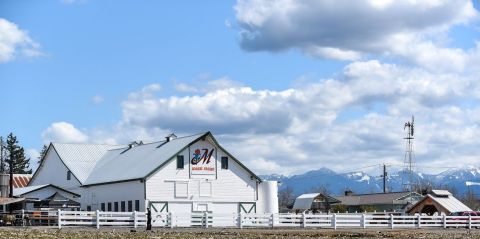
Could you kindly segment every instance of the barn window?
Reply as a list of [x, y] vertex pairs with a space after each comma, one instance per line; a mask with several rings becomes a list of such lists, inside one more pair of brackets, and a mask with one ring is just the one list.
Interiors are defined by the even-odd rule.
[[121, 201], [121, 212], [125, 212], [125, 201]]
[[101, 203], [101, 211], [105, 211], [105, 203]]
[[210, 182], [200, 182], [199, 188], [200, 188], [199, 196], [202, 197], [211, 197], [212, 195], [212, 183]]
[[133, 205], [131, 200], [129, 201], [128, 202], [128, 212], [132, 212], [132, 209]]
[[114, 211], [117, 212], [119, 211], [119, 207], [118, 202], [114, 202]]
[[175, 197], [180, 198], [187, 198], [188, 196], [188, 182], [184, 181], [176, 181], [175, 184]]
[[112, 211], [112, 203], [110, 202], [108, 202], [107, 207], [109, 212]]
[[224, 156], [222, 157], [221, 158], [221, 169], [228, 169], [228, 157]]
[[71, 171], [67, 171], [67, 180], [71, 180]]
[[135, 200], [135, 211], [140, 211], [140, 209], [139, 200]]
[[183, 155], [177, 155], [177, 169], [184, 169], [184, 159]]

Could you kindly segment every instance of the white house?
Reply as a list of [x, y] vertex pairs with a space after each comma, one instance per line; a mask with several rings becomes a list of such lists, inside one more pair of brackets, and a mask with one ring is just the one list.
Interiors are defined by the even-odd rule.
[[148, 207], [157, 212], [193, 212], [198, 211], [221, 212], [278, 212], [277, 187], [276, 182], [263, 181], [222, 147], [210, 132], [183, 137], [170, 136], [164, 141], [145, 144], [140, 142], [126, 145], [74, 144], [51, 143], [41, 164], [27, 187], [13, 193], [27, 199], [27, 209], [38, 206], [38, 202], [60, 197], [66, 200], [63, 207], [75, 207], [75, 202], [79, 203], [81, 210], [125, 211], [144, 211]]

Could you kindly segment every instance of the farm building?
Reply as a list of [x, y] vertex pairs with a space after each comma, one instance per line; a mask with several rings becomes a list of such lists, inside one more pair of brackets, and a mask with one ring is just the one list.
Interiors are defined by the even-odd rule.
[[387, 211], [391, 212], [396, 211], [404, 211], [410, 206], [420, 200], [423, 196], [415, 192], [389, 192], [387, 193], [356, 194], [347, 194], [344, 196], [335, 196], [335, 198], [341, 201], [340, 205], [341, 204], [346, 206], [348, 212], [375, 211]]
[[[56, 143], [50, 144], [40, 166], [33, 176], [28, 186], [20, 190], [16, 190], [15, 194], [28, 199], [27, 210], [52, 203], [58, 207], [86, 210], [119, 211], [144, 211], [148, 208], [155, 212], [199, 212], [203, 211], [216, 212], [278, 212], [277, 183], [262, 180], [222, 147], [210, 132], [183, 137], [169, 136], [163, 141], [150, 143], [137, 142], [127, 145], [74, 144]], [[60, 198], [66, 203], [53, 203]]]
[[465, 205], [452, 195], [449, 191], [445, 190], [432, 190], [432, 194], [427, 194], [424, 198], [419, 201], [408, 210], [408, 214], [423, 213], [430, 215], [432, 215], [435, 213], [445, 213], [447, 216], [451, 213], [459, 212], [472, 211], [469, 207]]
[[[9, 198], [10, 188], [10, 179], [9, 174], [1, 173], [0, 176], [0, 212], [4, 212], [8, 210], [11, 206], [13, 209], [22, 208], [23, 203], [25, 198]], [[32, 176], [31, 174], [13, 174], [13, 179], [12, 183], [13, 191], [27, 186]]]
[[347, 212], [361, 212], [366, 210], [369, 211], [402, 211], [406, 210], [406, 207], [420, 200], [423, 196], [414, 192], [397, 192], [383, 193], [361, 194], [354, 194], [350, 191], [346, 191], [344, 196], [328, 196], [318, 193], [312, 193], [300, 195], [295, 201], [293, 210], [306, 210], [324, 212], [328, 212], [333, 205], [343, 205]]
[[333, 197], [319, 193], [311, 193], [307, 194], [304, 194], [297, 197], [295, 201], [292, 209], [297, 212], [302, 211], [308, 210], [314, 212], [326, 212], [330, 211], [332, 203], [333, 204], [337, 204], [341, 202], [337, 199]]

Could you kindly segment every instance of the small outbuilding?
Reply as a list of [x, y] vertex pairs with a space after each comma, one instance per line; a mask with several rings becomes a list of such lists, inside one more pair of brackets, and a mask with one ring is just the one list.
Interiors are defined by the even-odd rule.
[[412, 205], [421, 200], [423, 196], [415, 192], [394, 192], [382, 193], [360, 194], [354, 194], [350, 192], [345, 192], [345, 196], [333, 196], [337, 199], [342, 202], [339, 204], [346, 206], [346, 210], [351, 213], [355, 212], [368, 211], [385, 211], [389, 212], [398, 211], [404, 211]]
[[447, 190], [432, 190], [432, 193], [428, 194], [422, 199], [412, 206], [407, 212], [410, 214], [420, 213], [424, 213], [429, 215], [433, 215], [435, 213], [444, 213], [448, 215], [456, 212], [473, 211], [471, 209], [456, 198]]
[[309, 194], [304, 194], [297, 197], [295, 201], [292, 209], [296, 211], [304, 211], [309, 210], [313, 212], [328, 212], [330, 209], [332, 204], [336, 204], [341, 202], [340, 201], [333, 197], [319, 193], [307, 193]]

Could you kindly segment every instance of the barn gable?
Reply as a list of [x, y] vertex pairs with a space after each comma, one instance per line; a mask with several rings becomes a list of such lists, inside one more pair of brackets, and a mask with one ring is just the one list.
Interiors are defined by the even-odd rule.
[[[260, 197], [270, 199], [270, 194], [260, 193], [259, 189], [261, 180], [219, 145], [212, 135], [208, 133], [187, 145], [173, 156], [145, 179], [146, 197], [150, 207], [163, 212], [169, 211], [174, 212], [210, 211], [217, 212], [237, 212], [241, 211], [248, 212], [262, 212], [266, 210], [265, 203], [259, 200]], [[276, 199], [276, 183], [274, 193]]]
[[60, 187], [71, 189], [77, 188], [82, 184], [73, 173], [69, 181], [67, 175], [70, 170], [71, 173], [71, 170], [64, 162], [60, 157], [58, 153], [54, 148], [53, 144], [50, 144], [47, 151], [42, 159], [40, 164], [29, 183], [28, 186], [42, 185], [49, 184], [54, 184]]

